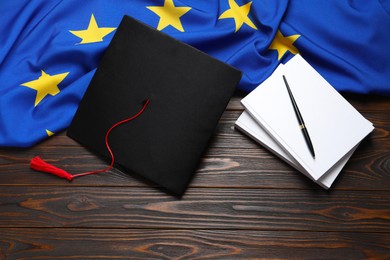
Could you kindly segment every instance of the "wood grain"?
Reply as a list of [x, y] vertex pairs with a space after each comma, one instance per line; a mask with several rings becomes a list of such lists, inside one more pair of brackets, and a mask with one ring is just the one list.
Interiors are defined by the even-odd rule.
[[320, 190], [236, 189], [189, 189], [182, 199], [163, 194], [154, 188], [90, 187], [2, 187], [0, 195], [0, 227], [56, 227], [155, 228], [218, 229], [272, 230], [343, 231], [390, 232], [390, 191], [365, 191], [353, 192], [347, 191], [329, 192]]
[[[193, 180], [189, 187], [223, 187], [232, 188], [236, 187], [261, 188], [317, 189], [322, 189], [306, 177], [264, 149], [231, 149], [227, 151], [223, 149], [211, 149], [202, 160]], [[23, 155], [19, 154], [9, 155], [1, 157], [6, 163], [0, 165], [0, 185], [54, 185], [63, 187], [86, 186], [122, 186], [143, 187], [154, 184], [139, 179], [135, 174], [126, 174], [117, 169], [102, 174], [75, 179], [72, 183], [45, 173], [37, 172], [29, 169], [29, 160], [34, 154]], [[389, 166], [390, 156], [386, 151], [377, 151], [369, 153], [363, 148], [359, 148], [349, 161], [332, 187], [332, 190], [390, 190]], [[54, 151], [50, 153], [48, 161], [73, 173], [104, 168], [106, 163], [90, 153], [82, 153], [81, 149], [62, 149], [62, 155], [56, 155]]]
[[390, 103], [387, 97], [364, 96], [344, 94], [354, 107], [375, 125], [375, 129], [359, 146], [330, 190], [324, 190], [233, 127], [243, 109], [239, 102], [245, 94], [237, 93], [230, 102], [218, 125], [215, 133], [186, 194], [180, 199], [166, 194], [154, 185], [138, 178], [133, 174], [126, 174], [117, 169], [102, 174], [76, 179], [71, 183], [47, 174], [35, 172], [29, 169], [29, 160], [37, 154], [52, 163], [73, 173], [103, 168], [107, 163], [72, 140], [62, 132], [30, 149], [0, 149], [0, 259], [112, 259], [134, 258], [139, 259], [277, 259], [283, 258], [304, 259], [390, 259]]
[[0, 258], [5, 259], [57, 259], [72, 258], [81, 259], [123, 259], [127, 258], [140, 259], [277, 259], [285, 258], [308, 259], [387, 259], [389, 249], [390, 239], [387, 234], [375, 233], [303, 232], [287, 232], [216, 230], [150, 230], [128, 229], [31, 229], [7, 228], [0, 230]]
[[[318, 189], [321, 188], [242, 133], [234, 128], [234, 123], [241, 112], [237, 111], [226, 111], [221, 119], [215, 135], [211, 141], [210, 146], [200, 164], [194, 180], [191, 184], [192, 187], [240, 187]], [[35, 172], [29, 169], [29, 160], [38, 154], [51, 163], [70, 172], [75, 173], [105, 168], [108, 163], [79, 145], [62, 133], [31, 149], [22, 150], [18, 149], [0, 149], [0, 185], [67, 185], [66, 181], [48, 175]], [[366, 190], [390, 190], [390, 144], [389, 140], [390, 120], [386, 120], [387, 114], [381, 113], [375, 113], [371, 118], [377, 128], [360, 145], [340, 175], [332, 189], [347, 190], [353, 189]], [[115, 169], [107, 173], [96, 176], [90, 176], [75, 180], [72, 185], [80, 185], [99, 186], [103, 185], [118, 186], [144, 186], [150, 184], [139, 180], [135, 174], [127, 175]]]

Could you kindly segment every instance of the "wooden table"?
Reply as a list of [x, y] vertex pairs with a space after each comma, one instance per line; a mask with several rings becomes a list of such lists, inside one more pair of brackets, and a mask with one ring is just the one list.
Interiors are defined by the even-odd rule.
[[347, 99], [367, 118], [374, 123], [376, 130], [363, 141], [330, 190], [324, 190], [234, 128], [234, 122], [242, 111], [239, 101], [243, 94], [237, 93], [230, 103], [219, 124], [215, 135], [188, 190], [181, 200], [162, 192], [151, 184], [114, 169], [107, 173], [76, 179], [71, 183], [47, 174], [35, 172], [29, 169], [29, 160], [36, 155], [40, 155], [50, 162], [71, 172], [79, 172], [104, 168], [107, 164], [61, 133], [28, 150], [0, 149], [0, 255], [2, 259], [33, 258], [88, 258], [95, 259], [118, 258], [153, 259], [182, 259], [201, 258], [222, 259], [263, 258], [360, 259], [364, 258], [390, 259], [390, 103], [388, 97], [373, 97], [346, 95]]

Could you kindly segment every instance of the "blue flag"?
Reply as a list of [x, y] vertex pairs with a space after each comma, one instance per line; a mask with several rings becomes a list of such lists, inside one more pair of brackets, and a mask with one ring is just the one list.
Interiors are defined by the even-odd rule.
[[69, 124], [102, 56], [123, 16], [128, 15], [195, 47], [241, 70], [244, 76], [237, 88], [250, 92], [269, 76], [277, 66], [299, 53], [313, 65], [337, 90], [364, 93], [390, 94], [390, 55], [387, 49], [390, 45], [390, 19], [389, 14], [390, 6], [386, 1], [308, 0], [258, 0], [254, 1], [242, 0], [118, 0], [114, 1], [100, 0], [83, 1], [65, 0], [1, 0], [0, 5], [0, 146], [28, 147], [47, 137], [64, 130]]
[[339, 91], [345, 91], [363, 94], [372, 93], [390, 95], [390, 54], [387, 50], [390, 46], [390, 0], [373, 1], [361, 0], [334, 0], [330, 1], [316, 0], [297, 0], [291, 1], [280, 26], [280, 31], [286, 35], [296, 34], [300, 35], [295, 45], [303, 57], [313, 66]]

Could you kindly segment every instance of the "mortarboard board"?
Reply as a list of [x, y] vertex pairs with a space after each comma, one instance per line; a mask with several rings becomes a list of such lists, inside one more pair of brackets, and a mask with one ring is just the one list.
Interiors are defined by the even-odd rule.
[[116, 123], [139, 111], [143, 101], [147, 99], [151, 101], [141, 116], [112, 130], [109, 140], [110, 146], [115, 156], [115, 162], [127, 172], [136, 174], [157, 184], [176, 195], [182, 195], [195, 171], [219, 120], [229, 101], [242, 75], [239, 71], [215, 59], [200, 51], [146, 25], [132, 18], [125, 16], [117, 30], [81, 102], [74, 118], [68, 130], [67, 135], [93, 151], [105, 157], [110, 156], [105, 143], [105, 137], [108, 130]]

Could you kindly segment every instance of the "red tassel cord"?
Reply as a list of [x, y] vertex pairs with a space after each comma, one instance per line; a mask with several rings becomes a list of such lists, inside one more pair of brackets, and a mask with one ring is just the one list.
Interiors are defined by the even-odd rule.
[[118, 126], [128, 122], [136, 118], [142, 114], [146, 108], [150, 101], [149, 99], [144, 102], [142, 109], [138, 113], [131, 117], [118, 122], [112, 126], [110, 128], [106, 133], [105, 140], [105, 144], [108, 151], [111, 157], [111, 162], [109, 166], [104, 169], [86, 172], [73, 175], [62, 169], [56, 167], [44, 161], [38, 156], [35, 157], [31, 160], [30, 165], [31, 169], [52, 174], [58, 176], [58, 177], [67, 179], [71, 181], [76, 177], [100, 173], [108, 171], [113, 167], [115, 162], [115, 158], [108, 141], [111, 131]]

